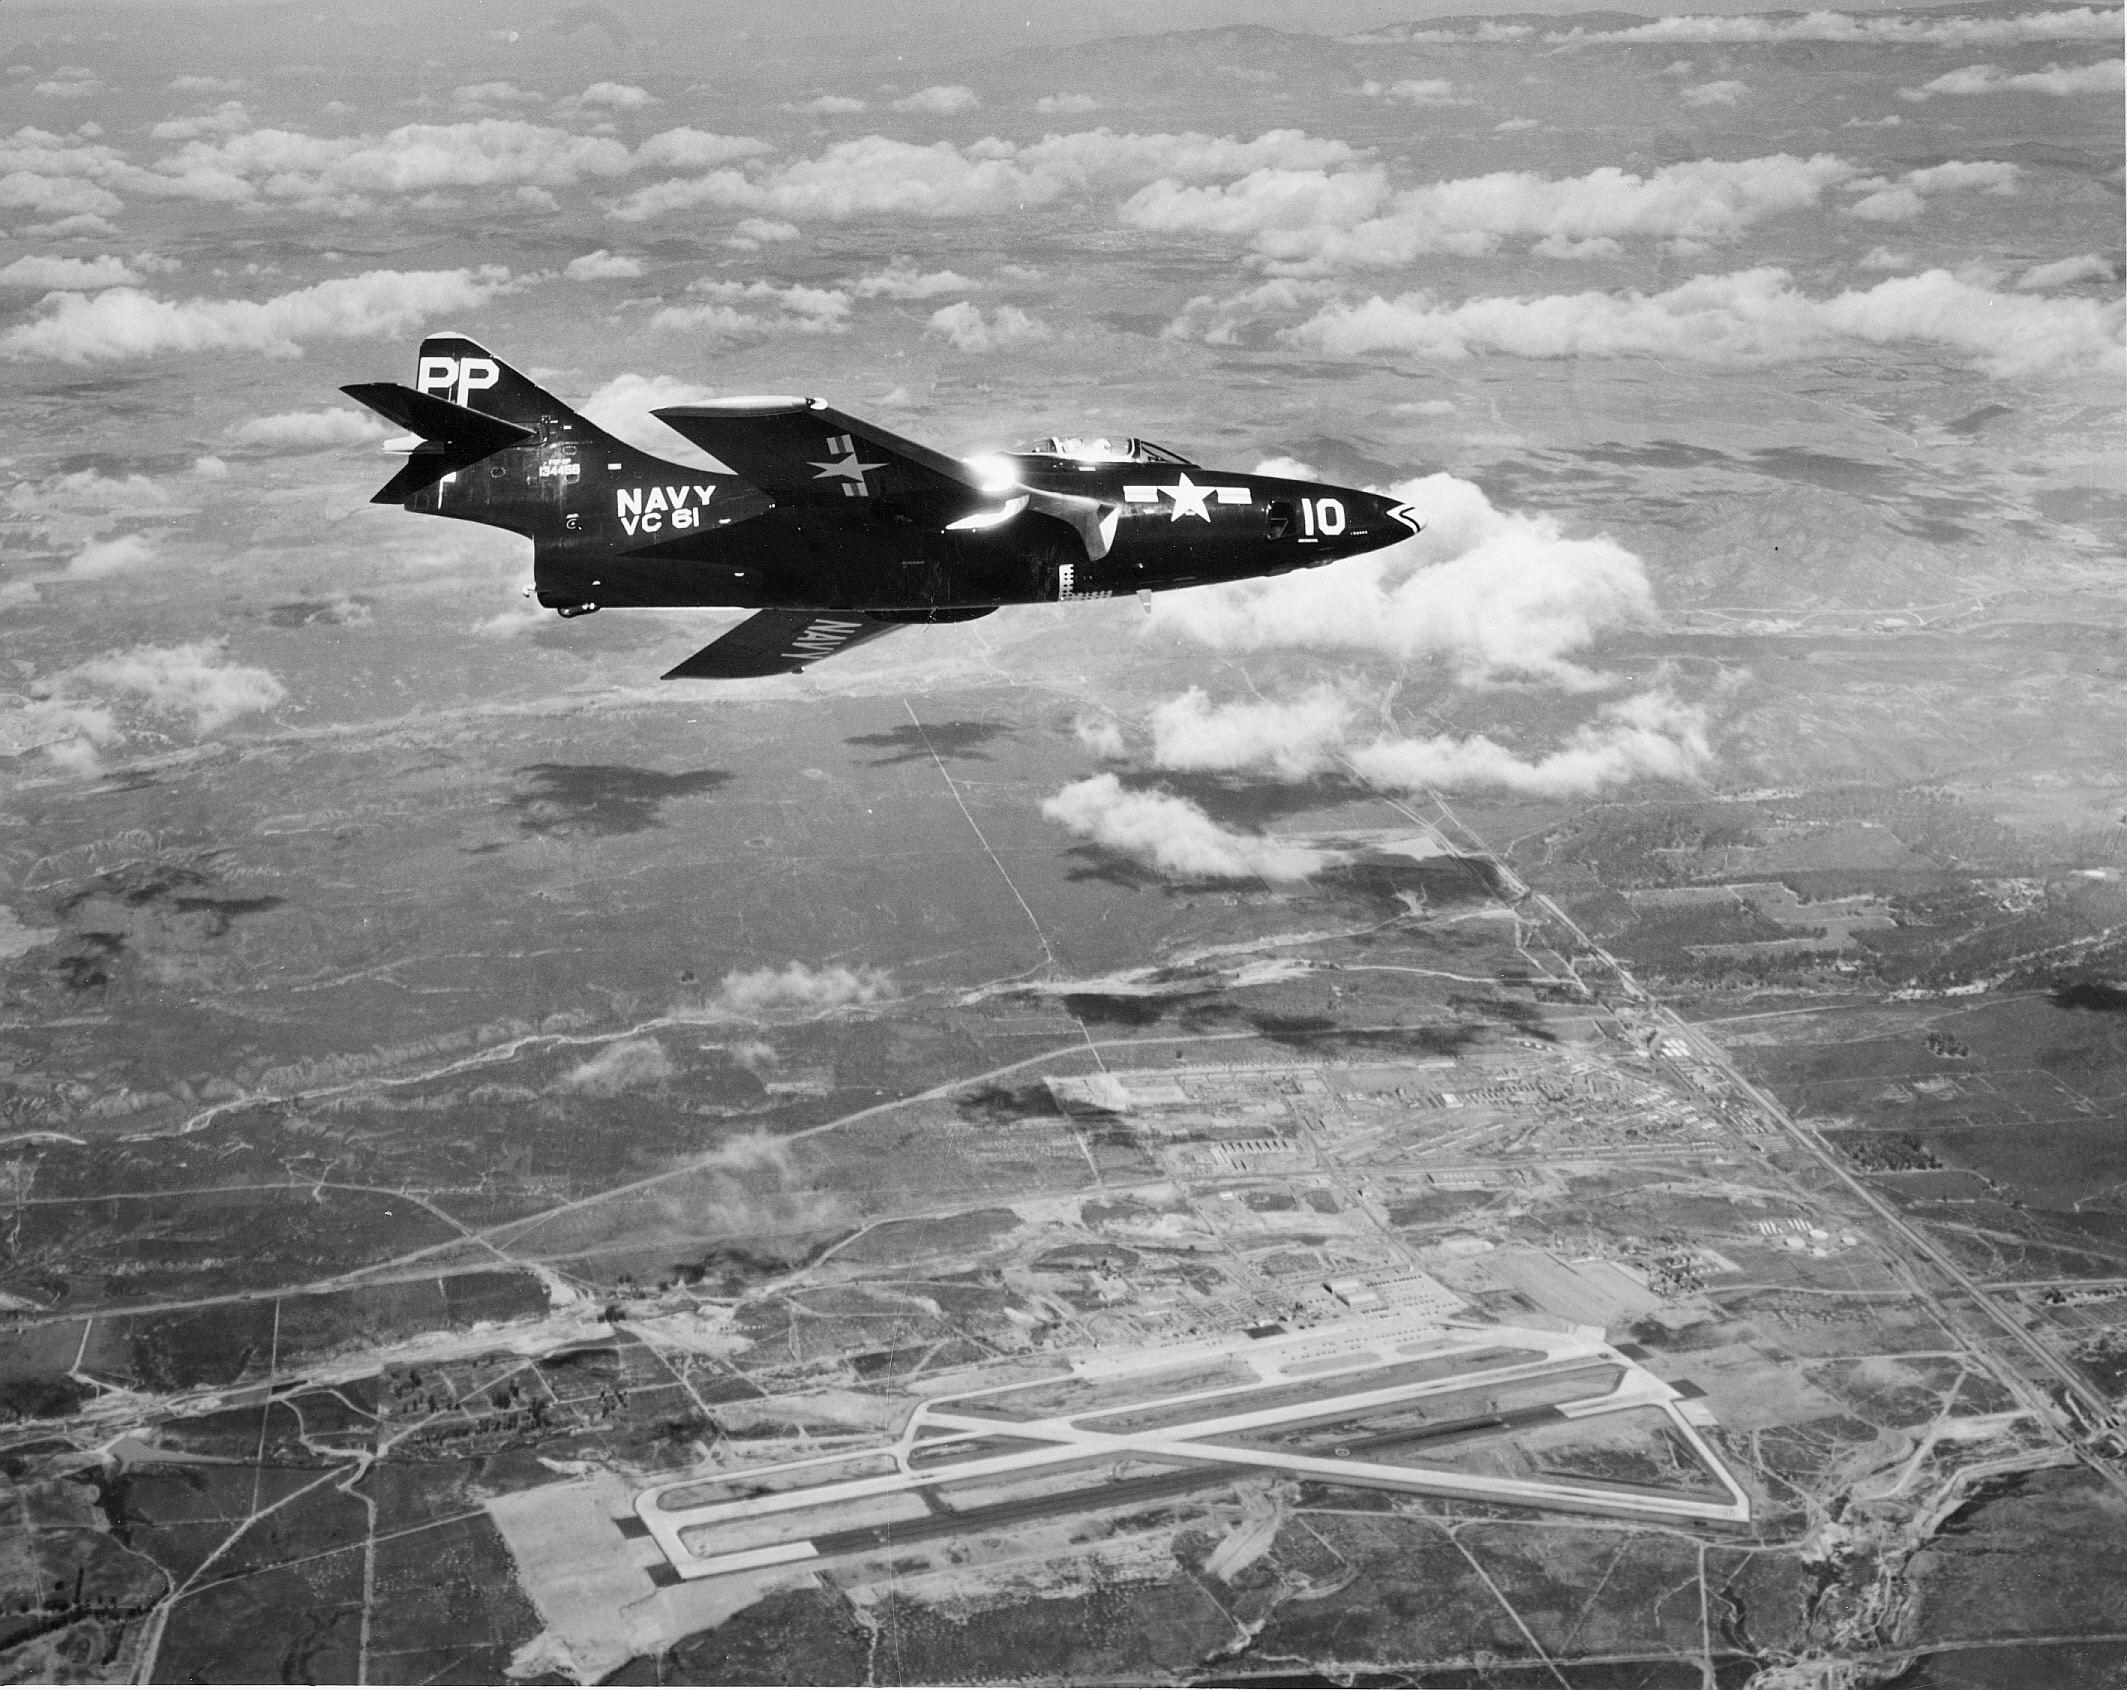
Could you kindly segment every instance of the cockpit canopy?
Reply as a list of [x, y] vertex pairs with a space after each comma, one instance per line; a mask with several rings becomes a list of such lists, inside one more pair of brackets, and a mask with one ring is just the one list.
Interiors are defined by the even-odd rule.
[[1082, 463], [1153, 463], [1198, 468], [1195, 462], [1173, 451], [1143, 439], [1112, 440], [1106, 437], [1060, 437], [1047, 437], [1014, 449], [1014, 455], [1057, 458]]

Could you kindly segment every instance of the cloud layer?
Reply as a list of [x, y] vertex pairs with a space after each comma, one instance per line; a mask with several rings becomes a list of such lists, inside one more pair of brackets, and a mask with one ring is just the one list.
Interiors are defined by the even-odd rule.
[[1448, 306], [1426, 292], [1329, 304], [1279, 338], [1291, 345], [1343, 357], [1385, 352], [1452, 360], [1488, 352], [1533, 358], [1647, 356], [1718, 365], [1751, 366], [1833, 355], [1864, 345], [1946, 349], [1994, 376], [2031, 378], [2066, 369], [2122, 367], [2122, 311], [2118, 302], [2009, 295], [1938, 269], [1821, 299], [1800, 293], [1784, 268], [1764, 267], [1722, 275], [1700, 276], [1660, 294], [1594, 292], [1513, 298], [1483, 297]]
[[308, 340], [405, 337], [435, 314], [476, 308], [510, 285], [509, 272], [487, 265], [478, 270], [403, 271], [381, 270], [325, 281], [260, 301], [201, 298], [169, 300], [131, 286], [91, 293], [48, 296], [40, 315], [0, 334], [0, 357], [18, 360], [44, 358], [79, 364], [189, 352], [239, 351], [298, 358]]

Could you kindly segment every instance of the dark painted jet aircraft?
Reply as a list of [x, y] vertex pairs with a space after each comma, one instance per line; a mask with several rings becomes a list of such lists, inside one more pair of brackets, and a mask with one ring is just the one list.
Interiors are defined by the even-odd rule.
[[610, 607], [728, 606], [758, 611], [663, 678], [729, 678], [791, 673], [906, 624], [968, 621], [1010, 604], [1102, 599], [1294, 571], [1385, 546], [1419, 531], [1410, 507], [1370, 493], [1262, 475], [1213, 472], [1150, 442], [1050, 438], [1020, 451], [955, 459], [805, 397], [745, 397], [658, 409], [654, 414], [729, 470], [706, 471], [660, 459], [613, 438], [466, 337], [440, 334], [421, 343], [415, 386], [364, 382], [343, 390], [410, 433], [405, 464], [373, 501], [508, 529], [532, 539], [537, 601], [567, 618]]

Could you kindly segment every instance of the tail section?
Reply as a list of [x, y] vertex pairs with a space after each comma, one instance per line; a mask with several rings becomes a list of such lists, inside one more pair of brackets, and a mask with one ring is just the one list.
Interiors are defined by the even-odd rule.
[[[604, 431], [489, 351], [460, 334], [439, 334], [425, 339], [418, 350], [415, 385], [367, 382], [342, 390], [415, 436], [405, 467], [373, 497], [376, 502], [500, 527], [532, 538], [541, 562], [593, 545], [620, 551], [669, 534], [648, 530], [699, 526], [720, 480], [737, 493], [740, 485], [640, 451]], [[691, 487], [685, 510], [669, 523], [644, 524], [645, 487]], [[669, 492], [658, 490], [655, 509], [669, 509]]]

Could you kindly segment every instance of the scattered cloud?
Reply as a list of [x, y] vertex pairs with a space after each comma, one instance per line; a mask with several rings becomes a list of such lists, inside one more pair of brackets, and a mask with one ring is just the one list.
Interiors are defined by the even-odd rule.
[[1907, 186], [1895, 186], [1872, 193], [1846, 206], [1847, 215], [1871, 221], [1902, 222], [1915, 220], [1925, 209], [1926, 201], [1917, 193]]
[[0, 267], [0, 288], [42, 291], [67, 290], [89, 290], [139, 281], [140, 277], [124, 259], [106, 254], [91, 260], [31, 254]]
[[1360, 91], [1366, 97], [1379, 97], [1416, 106], [1448, 106], [1463, 103], [1456, 98], [1452, 82], [1447, 79], [1432, 78], [1428, 79], [1404, 79], [1387, 84], [1372, 80], [1362, 84]]
[[1541, 120], [1527, 117], [1517, 117], [1502, 121], [1494, 126], [1494, 133], [1514, 133], [1542, 127]]
[[1589, 793], [1642, 778], [1696, 781], [1711, 760], [1705, 712], [1661, 691], [1649, 691], [1605, 707], [1596, 720], [1575, 730], [1558, 749], [1527, 758], [1485, 736], [1384, 737], [1349, 749], [1349, 764], [1370, 784], [1396, 789], [1497, 790], [1552, 797]]
[[1193, 133], [1120, 134], [1104, 129], [1049, 136], [1021, 147], [991, 138], [961, 148], [943, 141], [924, 146], [874, 134], [831, 145], [816, 158], [797, 160], [753, 174], [737, 169], [717, 170], [696, 178], [676, 178], [633, 191], [607, 208], [622, 221], [638, 221], [704, 205], [792, 218], [844, 220], [862, 216], [972, 217], [996, 215], [1103, 188], [1125, 188], [1163, 177], [1186, 181], [1207, 180], [1267, 168], [1320, 168], [1356, 157], [1350, 145], [1289, 130], [1270, 131], [1249, 141]]
[[[761, 279], [750, 283], [705, 279], [689, 284], [688, 295], [706, 300], [703, 304], [663, 307], [650, 318], [651, 328], [740, 335], [767, 333], [831, 334], [846, 331], [851, 308], [850, 294], [840, 289], [820, 289], [800, 285], [778, 286]], [[774, 308], [770, 314], [741, 310], [740, 305], [761, 302]]]
[[90, 540], [80, 547], [66, 565], [63, 575], [72, 579], [101, 579], [133, 569], [155, 560], [158, 554], [157, 547], [149, 537], [135, 533], [102, 540]]
[[801, 231], [793, 224], [769, 219], [747, 218], [738, 223], [722, 244], [739, 250], [758, 251], [764, 244], [793, 240], [800, 237]]
[[643, 274], [643, 265], [638, 258], [613, 254], [606, 249], [601, 248], [572, 260], [563, 267], [563, 276], [569, 280], [586, 281], [635, 278]]
[[434, 314], [476, 308], [511, 285], [508, 271], [489, 265], [479, 270], [407, 271], [379, 270], [327, 281], [260, 301], [223, 299], [166, 300], [134, 287], [117, 287], [90, 295], [68, 294], [48, 297], [39, 316], [0, 333], [0, 357], [16, 360], [46, 358], [78, 364], [155, 356], [174, 352], [243, 351], [281, 357], [299, 357], [307, 340], [404, 337]]
[[1640, 175], [1607, 165], [1579, 177], [1555, 179], [1519, 170], [1392, 191], [1382, 170], [1261, 169], [1230, 183], [1191, 186], [1163, 178], [1138, 191], [1120, 209], [1125, 224], [1160, 232], [1194, 231], [1246, 237], [1273, 268], [1285, 273], [1318, 273], [1341, 266], [1407, 263], [1426, 253], [1488, 255], [1511, 237], [1576, 241], [1643, 237], [1727, 242], [1768, 217], [1816, 206], [1826, 191], [1860, 173], [1856, 167], [1830, 154], [1804, 158], [1782, 154], [1743, 160], [1692, 160]]
[[1002, 305], [987, 317], [978, 307], [964, 300], [934, 312], [926, 325], [926, 333], [943, 337], [959, 352], [984, 353], [1019, 347], [1052, 338], [1049, 328], [1016, 306]]
[[1151, 711], [1152, 760], [1161, 768], [1182, 771], [1258, 770], [1286, 780], [1302, 780], [1327, 768], [1348, 738], [1354, 711], [1352, 700], [1332, 687], [1319, 687], [1296, 700], [1243, 702], [1214, 708], [1204, 690], [1194, 687]]
[[203, 641], [167, 646], [144, 645], [76, 665], [58, 678], [61, 688], [82, 686], [131, 698], [155, 711], [190, 717], [197, 733], [208, 733], [243, 714], [272, 708], [286, 697], [286, 688], [269, 670], [227, 661], [220, 641]]
[[638, 112], [663, 103], [661, 99], [642, 87], [609, 81], [598, 81], [578, 94], [557, 102], [557, 109], [588, 110], [601, 110], [619, 113]]
[[251, 114], [242, 102], [226, 101], [211, 112], [162, 121], [150, 126], [150, 137], [159, 140], [189, 140], [209, 135], [235, 133], [252, 127]]
[[677, 1070], [661, 1044], [653, 1037], [616, 1041], [565, 1074], [558, 1082], [562, 1088], [601, 1097], [613, 1097], [630, 1090], [657, 1086], [672, 1078]]
[[249, 419], [230, 428], [227, 435], [238, 445], [276, 451], [310, 451], [346, 445], [365, 444], [381, 439], [390, 431], [373, 414], [342, 407], [329, 407], [315, 411], [278, 413]]
[[1340, 860], [1338, 855], [1222, 828], [1194, 803], [1168, 793], [1127, 789], [1114, 774], [1102, 774], [1071, 784], [1044, 801], [1041, 812], [1076, 836], [1145, 864], [1166, 875], [1188, 880], [1299, 879]]
[[1145, 623], [1154, 634], [1175, 634], [1221, 650], [1279, 649], [1369, 651], [1407, 660], [1431, 656], [1447, 661], [1464, 680], [1537, 679], [1573, 689], [1600, 683], [1571, 656], [1606, 632], [1646, 620], [1653, 614], [1653, 593], [1640, 560], [1610, 538], [1569, 538], [1549, 515], [1499, 511], [1475, 483], [1442, 473], [1396, 484], [1390, 492], [1414, 507], [1426, 527], [1418, 537], [1370, 554], [1290, 575], [1159, 595]]
[[822, 1013], [844, 1008], [863, 1007], [896, 998], [898, 991], [889, 974], [876, 968], [824, 967], [815, 969], [799, 961], [782, 967], [728, 972], [720, 983], [712, 1005], [727, 1015], [750, 1019], [792, 1010]]
[[1057, 115], [1080, 114], [1098, 109], [1099, 102], [1091, 96], [1082, 92], [1041, 96], [1036, 102], [1036, 111], [1045, 115]]
[[[898, 257], [882, 271], [862, 276], [851, 284], [851, 292], [858, 298], [882, 297], [903, 300], [918, 300], [944, 293], [969, 291], [982, 285], [951, 270], [920, 273], [908, 259]], [[4, 280], [6, 272], [0, 270], [0, 280]]]
[[2020, 290], [2044, 289], [2071, 285], [2084, 281], [2111, 283], [2118, 280], [2120, 272], [2115, 260], [2094, 253], [2074, 256], [2030, 267], [2017, 277], [2013, 285]]
[[[1649, 23], [1617, 29], [1574, 29], [1546, 34], [1545, 41], [1565, 45], [1668, 42], [1716, 45], [1779, 42], [1833, 42], [1920, 46], [1979, 47], [2051, 41], [2112, 40], [2121, 36], [2120, 9], [2083, 7], [1999, 17], [1942, 17], [1869, 14], [1824, 10], [1801, 15], [1671, 15]], [[1461, 32], [1445, 39], [1467, 39]]]
[[978, 95], [969, 87], [962, 85], [934, 85], [892, 102], [893, 108], [902, 112], [947, 115], [977, 108], [982, 104]]
[[546, 97], [540, 93], [523, 89], [508, 81], [494, 80], [455, 87], [448, 96], [452, 105], [470, 111], [543, 104]]
[[1533, 358], [1641, 355], [1720, 365], [1760, 365], [1835, 354], [1859, 344], [1946, 348], [1996, 377], [2030, 377], [2061, 369], [2121, 367], [2121, 310], [2117, 301], [2042, 299], [2003, 294], [1939, 268], [1820, 300], [1801, 293], [1784, 268], [1765, 268], [1697, 277], [1661, 294], [1597, 293], [1508, 298], [1481, 297], [1446, 306], [1424, 292], [1325, 306], [1306, 322], [1280, 336], [1285, 343], [1343, 357], [1386, 352], [1451, 360], [1489, 351]]
[[1373, 786], [1406, 791], [1433, 788], [1503, 790], [1546, 797], [1585, 794], [1640, 778], [1695, 780], [1711, 758], [1705, 713], [1658, 688], [1608, 705], [1553, 750], [1527, 757], [1487, 736], [1358, 734], [1359, 704], [1346, 692], [1324, 686], [1296, 699], [1214, 704], [1196, 687], [1150, 712], [1150, 760], [1156, 767], [1180, 771], [1249, 773], [1298, 782], [1335, 770], [1349, 771]]
[[233, 94], [244, 92], [250, 85], [243, 80], [200, 75], [181, 75], [167, 84], [171, 91], [204, 95]]
[[721, 470], [721, 466], [651, 414], [656, 408], [705, 402], [719, 396], [723, 389], [686, 381], [664, 374], [647, 377], [627, 371], [604, 383], [575, 408], [591, 422], [632, 446], [671, 461]]
[[1943, 75], [1917, 88], [1901, 88], [1900, 97], [1919, 103], [1937, 95], [1979, 95], [2011, 92], [2063, 96], [2119, 93], [2127, 84], [2127, 62], [2113, 58], [2069, 69], [2054, 64], [2041, 71], [2010, 73], [1990, 64], [1973, 65]]
[[90, 68], [79, 66], [61, 66], [47, 79], [34, 84], [33, 92], [46, 98], [68, 99], [88, 97], [104, 92], [106, 84]]
[[1095, 755], [1112, 759], [1123, 757], [1127, 749], [1120, 724], [1113, 717], [1082, 715], [1074, 720], [1072, 727], [1073, 736], [1082, 747]]
[[1702, 108], [1716, 106], [1734, 107], [1747, 91], [1747, 85], [1738, 80], [1724, 79], [1685, 87], [1679, 90], [1679, 98], [1685, 105]]
[[779, 109], [798, 114], [827, 116], [861, 113], [867, 109], [867, 102], [863, 99], [830, 94], [822, 94], [806, 101], [783, 103]]
[[1910, 269], [1918, 262], [1913, 255], [1880, 245], [1873, 248], [1858, 261], [1858, 266], [1864, 269], [1894, 271]]

